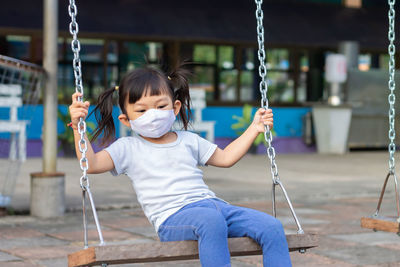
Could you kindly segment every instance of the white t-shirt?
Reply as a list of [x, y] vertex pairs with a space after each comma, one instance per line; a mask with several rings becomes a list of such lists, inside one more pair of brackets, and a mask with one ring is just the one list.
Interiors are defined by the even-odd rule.
[[208, 160], [216, 150], [217, 146], [193, 133], [185, 131], [176, 131], [177, 136], [177, 140], [171, 143], [163, 144], [158, 144], [152, 143], [137, 135], [126, 137], [122, 137], [105, 149], [110, 155], [114, 163], [115, 168], [110, 172], [114, 175], [126, 174], [130, 177], [139, 202], [145, 214], [154, 227], [157, 232], [160, 225], [171, 215], [187, 204], [207, 198], [214, 198], [215, 194], [210, 190], [203, 180], [203, 173], [196, 165], [205, 165]]

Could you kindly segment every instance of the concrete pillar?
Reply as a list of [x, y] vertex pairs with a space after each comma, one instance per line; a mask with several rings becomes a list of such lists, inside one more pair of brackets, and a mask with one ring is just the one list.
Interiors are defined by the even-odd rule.
[[57, 151], [57, 112], [58, 108], [57, 93], [57, 79], [58, 53], [57, 49], [58, 45], [58, 0], [44, 0], [43, 4], [44, 6], [43, 49], [43, 66], [46, 72], [46, 80], [44, 94], [44, 108], [43, 145], [43, 173], [31, 173], [31, 196], [30, 207], [31, 215], [36, 217], [47, 218], [60, 216], [64, 214], [65, 208], [65, 196], [64, 173], [56, 173]]
[[359, 47], [359, 43], [355, 41], [343, 41], [339, 43], [339, 47], [338, 52], [346, 57], [347, 64], [347, 68], [350, 69], [354, 68], [358, 70], [358, 65]]
[[58, 53], [57, 49], [58, 43], [58, 0], [44, 0], [44, 31], [43, 40], [44, 38], [43, 47], [43, 66], [47, 74], [44, 95], [44, 115], [43, 138], [43, 173], [56, 173], [57, 151], [57, 111], [58, 107], [57, 94], [57, 79]]
[[61, 216], [65, 213], [65, 181], [63, 173], [31, 173], [31, 190], [30, 211], [31, 215], [36, 217], [45, 218], [49, 218]]

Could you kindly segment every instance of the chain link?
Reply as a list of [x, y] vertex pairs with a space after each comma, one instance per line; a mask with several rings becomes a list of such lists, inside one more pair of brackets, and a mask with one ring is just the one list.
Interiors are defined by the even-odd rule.
[[[267, 110], [269, 106], [268, 97], [267, 99], [268, 86], [266, 78], [267, 74], [266, 59], [266, 54], [264, 44], [264, 35], [263, 18], [264, 16], [262, 8], [262, 0], [255, 0], [257, 7], [256, 11], [257, 27], [258, 54], [258, 58], [260, 63], [259, 68], [259, 75], [261, 79], [259, 86], [261, 97], [261, 107]], [[275, 161], [275, 150], [272, 144], [272, 134], [268, 126], [266, 126], [265, 129], [264, 137], [267, 144], [267, 154], [271, 164], [271, 171], [273, 182], [274, 184], [278, 184], [279, 179], [278, 168]]]
[[[260, 63], [259, 68], [259, 75], [261, 79], [259, 86], [261, 97], [261, 107], [267, 110], [269, 106], [268, 97], [268, 85], [266, 79], [267, 74], [266, 59], [266, 54], [264, 44], [264, 35], [263, 18], [264, 16], [262, 8], [262, 4], [263, 0], [255, 0], [257, 8], [256, 10], [257, 28], [258, 52], [258, 58]], [[272, 194], [273, 216], [277, 217], [276, 216], [275, 190], [275, 186], [279, 185], [283, 192], [298, 228], [297, 234], [304, 234], [304, 232], [297, 217], [290, 200], [288, 195], [279, 177], [277, 163], [276, 165], [275, 159], [276, 155], [274, 147], [272, 145], [272, 141], [273, 137], [269, 127], [265, 125], [264, 137], [267, 144], [266, 146], [267, 150], [267, 155], [270, 161], [270, 169], [273, 183]], [[303, 253], [304, 253], [304, 250], [298, 250]]]
[[388, 14], [389, 24], [388, 37], [389, 43], [388, 47], [389, 61], [389, 77], [388, 86], [390, 93], [388, 97], [389, 107], [389, 131], [388, 135], [390, 140], [388, 147], [389, 155], [389, 172], [394, 175], [395, 171], [395, 161], [394, 154], [396, 150], [395, 139], [395, 78], [394, 80], [395, 72], [395, 47], [394, 43], [395, 37], [395, 30], [394, 32], [395, 24], [395, 9], [394, 11], [395, 0], [388, 0], [389, 8]]
[[[82, 75], [80, 53], [81, 46], [77, 36], [79, 31], [79, 27], [76, 20], [77, 12], [77, 8], [74, 0], [69, 0], [69, 4], [68, 11], [71, 18], [71, 22], [69, 25], [69, 30], [72, 36], [71, 46], [74, 56], [72, 65], [75, 79], [75, 91], [83, 95], [77, 100], [83, 102], [83, 96], [84, 92], [82, 82]], [[83, 118], [80, 118], [78, 125], [78, 131], [80, 135], [79, 148], [80, 153], [81, 151], [80, 167], [82, 171], [82, 176], [80, 180], [80, 183], [82, 190], [86, 190], [89, 186], [89, 180], [87, 175], [87, 171], [89, 167], [88, 161], [86, 157], [87, 147], [87, 143], [85, 139], [86, 128], [86, 124]]]

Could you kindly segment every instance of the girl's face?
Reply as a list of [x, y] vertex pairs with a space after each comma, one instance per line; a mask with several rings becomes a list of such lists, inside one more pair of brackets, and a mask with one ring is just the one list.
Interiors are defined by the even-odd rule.
[[173, 103], [170, 95], [168, 94], [155, 95], [151, 96], [145, 92], [144, 95], [136, 102], [132, 104], [128, 102], [128, 97], [126, 100], [125, 107], [127, 114], [122, 114], [118, 117], [121, 122], [128, 127], [130, 127], [129, 120], [134, 120], [138, 118], [144, 114], [147, 110], [152, 109], [157, 109], [168, 110], [173, 109], [175, 116], [177, 116], [181, 107], [181, 103], [178, 99]]

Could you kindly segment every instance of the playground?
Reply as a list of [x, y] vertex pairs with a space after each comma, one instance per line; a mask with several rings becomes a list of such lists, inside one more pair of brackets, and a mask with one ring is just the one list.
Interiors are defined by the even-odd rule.
[[[313, 267], [318, 266], [400, 266], [400, 239], [396, 233], [376, 232], [360, 227], [360, 218], [374, 213], [380, 188], [386, 172], [387, 153], [381, 152], [353, 152], [342, 156], [310, 154], [294, 155], [278, 155], [277, 160], [280, 167], [281, 178], [290, 196], [305, 232], [319, 233], [319, 247], [308, 250], [303, 254], [296, 252], [291, 253], [293, 266]], [[81, 202], [81, 195], [78, 181], [79, 171], [77, 159], [60, 158], [58, 169], [66, 172], [66, 194], [68, 211], [64, 217], [57, 219], [37, 219], [26, 214], [3, 217], [0, 221], [0, 266], [44, 266], [55, 267], [67, 266], [67, 254], [81, 250], [83, 245]], [[93, 189], [106, 245], [129, 244], [147, 244], [158, 240], [151, 225], [144, 216], [138, 204], [129, 180], [126, 176], [113, 177], [108, 174], [92, 175], [91, 185]], [[234, 167], [227, 169], [203, 167], [206, 182], [217, 195], [232, 203], [254, 208], [271, 213], [271, 181], [267, 178], [268, 168], [263, 155], [247, 155]], [[16, 211], [26, 212], [29, 207], [29, 173], [41, 164], [40, 159], [28, 159], [21, 171], [14, 198]], [[277, 189], [277, 216], [283, 223], [287, 234], [296, 233], [296, 227], [281, 193]], [[232, 257], [232, 266], [243, 267], [262, 266], [261, 256]], [[393, 187], [388, 186], [382, 212], [393, 216], [395, 200]], [[90, 217], [89, 232], [89, 246], [98, 245], [97, 231]], [[199, 266], [199, 260], [165, 263], [161, 266]], [[145, 264], [131, 264], [119, 266], [160, 266], [159, 262]]]
[[[330, 43], [309, 42], [310, 50], [298, 50], [304, 44], [297, 40], [292, 48], [269, 48], [266, 33], [272, 32], [263, 19], [277, 19], [270, 13], [264, 13], [261, 0], [254, 1], [252, 18], [246, 13], [243, 25], [255, 29], [254, 37], [237, 37], [238, 44], [204, 35], [197, 45], [184, 39], [191, 36], [182, 34], [170, 43], [168, 34], [154, 35], [146, 42], [140, 30], [135, 29], [136, 38], [130, 39], [129, 34], [106, 35], [107, 27], [97, 36], [83, 32], [89, 39], [78, 37], [80, 26], [79, 5], [73, 0], [66, 6], [68, 21], [61, 15], [64, 31], [58, 29], [59, 8], [56, 0], [43, 0], [43, 40], [39, 41], [36, 31], [28, 37], [7, 34], [8, 26], [0, 42], [5, 44], [0, 52], [0, 82], [0, 178], [0, 266], [67, 266], [71, 267], [102, 266], [291, 266], [341, 266], [400, 266], [400, 197], [396, 172], [396, 135], [400, 130], [397, 120], [395, 91], [400, 75], [395, 76], [399, 61], [395, 47], [395, 0], [388, 0], [387, 11], [376, 1], [346, 0], [330, 4], [326, 2], [293, 4], [299, 10], [308, 6], [309, 10], [322, 9], [332, 23], [339, 16], [368, 21], [364, 8], [370, 13], [379, 5], [379, 20], [371, 20], [376, 36], [385, 29], [387, 40], [374, 42], [356, 34], [351, 41], [344, 35]], [[42, 61], [37, 59], [36, 46], [43, 46]], [[279, 44], [282, 36], [276, 35], [271, 40], [272, 46]], [[230, 6], [237, 11], [241, 10], [242, 1]], [[196, 6], [186, 6], [177, 1], [175, 5], [182, 5], [188, 10], [196, 10]], [[189, 57], [194, 62], [182, 61], [181, 54]], [[121, 2], [120, 10], [133, 3]], [[270, 7], [281, 9], [278, 0]], [[96, 120], [88, 115], [92, 109]], [[84, 14], [89, 6], [82, 4]], [[382, 22], [383, 13], [388, 24]], [[28, 54], [22, 53], [29, 45]]]

